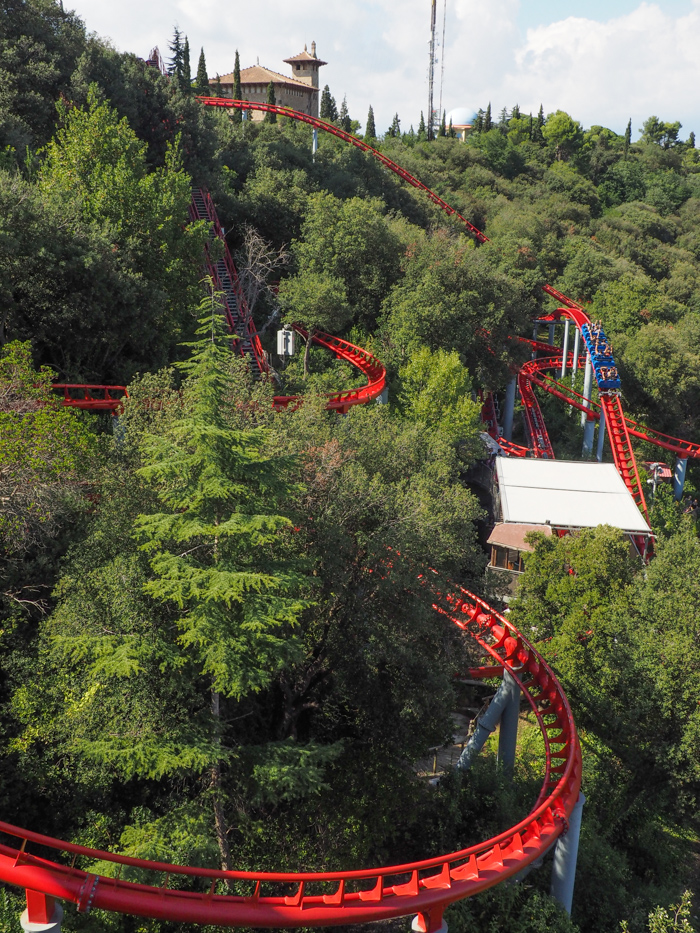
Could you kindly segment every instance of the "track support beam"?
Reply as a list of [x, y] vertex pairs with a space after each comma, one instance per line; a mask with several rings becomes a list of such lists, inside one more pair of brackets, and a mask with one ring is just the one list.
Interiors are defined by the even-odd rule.
[[60, 933], [63, 911], [61, 903], [53, 898], [42, 893], [27, 889], [26, 892], [27, 907], [20, 917], [20, 924], [25, 933]]
[[550, 894], [570, 915], [572, 906], [582, 813], [585, 797], [581, 792], [569, 818], [568, 831], [560, 836], [555, 845], [551, 879]]
[[512, 441], [515, 401], [516, 397], [517, 377], [513, 376], [509, 382], [506, 389], [504, 418], [503, 423], [503, 435], [507, 441]]
[[562, 354], [562, 362], [560, 374], [560, 379], [564, 378], [566, 374], [566, 368], [568, 351], [570, 328], [570, 321], [567, 317], [565, 321]]
[[596, 455], [597, 462], [602, 462], [606, 426], [605, 421], [605, 413], [603, 408], [601, 408], [598, 432]]
[[513, 676], [506, 669], [503, 679], [504, 690], [507, 694], [507, 698], [501, 714], [499, 734], [498, 761], [503, 766], [504, 772], [508, 778], [512, 778], [514, 772], [517, 744], [518, 727], [520, 710], [520, 688]]
[[676, 460], [673, 478], [673, 484], [674, 500], [679, 501], [682, 499], [687, 467], [687, 458], [678, 457]]
[[[501, 683], [487, 710], [478, 720], [475, 731], [461, 755], [456, 765], [457, 769], [463, 771], [469, 770], [472, 763], [500, 722], [503, 730], [503, 716], [510, 707], [506, 725], [507, 737], [499, 742], [499, 758], [507, 769], [510, 761], [511, 773], [514, 762], [519, 708], [519, 687], [516, 680], [506, 671]], [[516, 701], [518, 705], [518, 713], [514, 713]]]

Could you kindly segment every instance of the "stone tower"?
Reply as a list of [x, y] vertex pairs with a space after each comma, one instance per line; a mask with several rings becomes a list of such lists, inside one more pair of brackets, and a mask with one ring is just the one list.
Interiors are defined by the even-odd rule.
[[319, 88], [319, 68], [327, 63], [319, 59], [316, 54], [316, 44], [314, 40], [311, 45], [311, 54], [307, 51], [306, 44], [303, 52], [283, 61], [291, 65], [293, 78], [317, 89]]

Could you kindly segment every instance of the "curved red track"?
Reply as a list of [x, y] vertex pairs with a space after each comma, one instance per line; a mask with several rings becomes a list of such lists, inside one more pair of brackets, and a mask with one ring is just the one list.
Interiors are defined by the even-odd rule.
[[[503, 834], [472, 847], [423, 861], [357, 871], [320, 873], [271, 873], [207, 870], [139, 860], [73, 845], [0, 822], [0, 832], [21, 841], [21, 845], [0, 845], [0, 880], [26, 888], [30, 919], [40, 922], [50, 920], [54, 897], [73, 902], [81, 912], [93, 907], [165, 920], [225, 926], [280, 927], [344, 925], [418, 913], [421, 927], [431, 933], [439, 928], [446, 905], [506, 880], [542, 856], [564, 830], [578, 797], [581, 778], [581, 752], [571, 712], [560, 684], [541, 656], [506, 619], [473, 594], [457, 586], [442, 583], [432, 571], [418, 579], [435, 609], [476, 640], [495, 662], [494, 670], [508, 670], [517, 680], [540, 725], [545, 745], [544, 774], [540, 794], [530, 814]], [[363, 141], [322, 120], [281, 107], [218, 99], [203, 99], [210, 106], [269, 111], [310, 124], [365, 150], [467, 227], [481, 243], [488, 238], [417, 179]], [[221, 262], [207, 257], [207, 263], [216, 285], [230, 297], [224, 312], [241, 341], [238, 348], [265, 370], [266, 363], [229, 255]], [[366, 373], [369, 382], [363, 388], [333, 395], [328, 406], [341, 410], [377, 397], [385, 387], [385, 369], [375, 357], [345, 341], [328, 335], [316, 335], [316, 340]], [[64, 393], [64, 404], [118, 411], [119, 402], [110, 395], [110, 387], [56, 387]], [[193, 200], [192, 218], [205, 217], [214, 225], [214, 234], [223, 237], [210, 200], [202, 191]], [[545, 290], [563, 304], [559, 311], [581, 324], [588, 320], [583, 309], [547, 286]], [[121, 866], [135, 867], [154, 876], [150, 886], [120, 879]], [[114, 865], [114, 875], [97, 875], [76, 866], [79, 858]], [[628, 435], [618, 443], [618, 454], [626, 443], [630, 460], [634, 463]], [[536, 367], [526, 384], [546, 379]], [[227, 882], [241, 893], [216, 893]], [[295, 399], [280, 397], [275, 403], [283, 407]], [[540, 449], [548, 455], [545, 428]], [[188, 887], [173, 887], [180, 878]], [[41, 847], [42, 854], [34, 854], [31, 847]]]

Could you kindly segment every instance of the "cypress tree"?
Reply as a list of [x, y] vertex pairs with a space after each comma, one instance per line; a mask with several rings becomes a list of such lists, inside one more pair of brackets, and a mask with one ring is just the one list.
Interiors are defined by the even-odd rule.
[[511, 114], [511, 118], [514, 119], [518, 119], [522, 116], [521, 115], [518, 103], [513, 108]]
[[390, 127], [386, 135], [393, 138], [401, 137], [400, 121], [397, 112], [393, 119]]
[[208, 95], [210, 91], [204, 51], [202, 46], [198, 64], [196, 79], [197, 92], [202, 95]]
[[419, 124], [418, 131], [418, 140], [425, 140], [427, 135], [426, 130], [426, 126], [423, 111], [421, 111]]
[[[216, 81], [214, 86], [213, 95], [214, 97], [219, 98], [223, 97], [223, 91], [219, 74], [217, 73], [216, 77]], [[234, 115], [236, 112], [234, 110]]]
[[533, 117], [532, 112], [530, 112], [529, 117], [529, 138], [532, 142], [533, 138], [534, 128]]
[[[238, 50], [236, 48], [235, 57], [233, 90], [232, 88], [233, 99], [240, 100], [242, 96], [240, 73], [240, 62]], [[243, 116], [242, 111], [238, 110], [233, 110], [233, 122], [237, 124], [241, 124]]]
[[446, 114], [444, 110], [443, 111], [440, 126], [438, 132], [438, 136], [444, 138], [446, 135]]
[[[270, 81], [267, 89], [267, 98], [266, 103], [274, 106], [276, 103], [276, 99], [274, 85], [273, 81]], [[266, 112], [264, 118], [264, 122], [269, 123], [276, 123], [277, 119], [277, 115], [274, 113]]]
[[450, 118], [447, 134], [449, 138], [456, 138], [457, 135], [455, 130], [453, 126], [452, 119]]
[[321, 94], [320, 111], [321, 118], [330, 122], [334, 122], [338, 118], [338, 114], [336, 102], [332, 96], [328, 85], [325, 85]]
[[486, 132], [490, 131], [492, 127], [491, 104], [489, 101], [486, 111], [484, 115], [483, 127], [483, 131]]
[[374, 114], [371, 104], [368, 111], [366, 127], [365, 138], [366, 141], [370, 141], [376, 139], [376, 128]]
[[484, 113], [483, 109], [479, 108], [476, 117], [473, 128], [473, 132], [478, 133], [483, 132], [484, 128]]
[[623, 159], [625, 162], [627, 159], [628, 153], [631, 142], [631, 118], [630, 118], [627, 125], [624, 136]]
[[186, 35], [183, 50], [183, 64], [181, 84], [182, 89], [187, 93], [191, 93], [192, 89], [192, 82], [190, 58], [190, 50], [188, 38]]
[[696, 140], [695, 139], [695, 135], [694, 131], [691, 131], [688, 138], [687, 145], [689, 149], [695, 149]]

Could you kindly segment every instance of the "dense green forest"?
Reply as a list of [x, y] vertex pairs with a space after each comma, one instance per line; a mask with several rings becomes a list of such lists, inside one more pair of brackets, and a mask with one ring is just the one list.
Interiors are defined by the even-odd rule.
[[[429, 143], [423, 126], [402, 134], [398, 117], [376, 145], [480, 227], [491, 240], [483, 246], [363, 152], [327, 136], [313, 158], [310, 128], [284, 120], [259, 124], [202, 108], [185, 74], [177, 35], [173, 79], [99, 40], [55, 0], [1, 0], [0, 9], [0, 699], [2, 819], [60, 838], [147, 858], [241, 869], [328, 869], [407, 861], [471, 844], [513, 825], [533, 803], [538, 745], [526, 729], [513, 785], [487, 752], [468, 775], [448, 778], [436, 789], [417, 779], [411, 764], [450, 737], [456, 699], [453, 675], [481, 657], [412, 588], [415, 564], [429, 565], [494, 601], [500, 596], [481, 544], [485, 510], [469, 479], [483, 456], [476, 390], [502, 392], [520, 352], [508, 335], [531, 335], [533, 317], [555, 306], [540, 290], [545, 281], [585, 305], [612, 338], [628, 415], [668, 433], [700, 442], [700, 163], [692, 134], [683, 142], [678, 124], [647, 118], [637, 142], [598, 125], [586, 130], [566, 113], [523, 115], [516, 106], [492, 122], [490, 104], [465, 144], [443, 132]], [[660, 486], [650, 512], [659, 539], [653, 563], [641, 567], [618, 532], [607, 526], [534, 546], [511, 617], [539, 646], [562, 680], [581, 731], [586, 799], [573, 917], [548, 897], [548, 869], [450, 908], [447, 919], [454, 933], [507, 929], [515, 933], [691, 930], [700, 870], [700, 546], [693, 517]], [[255, 383], [223, 332], [210, 284], [202, 280], [203, 223], [186, 223], [192, 183], [211, 190], [265, 347], [272, 355], [279, 320], [341, 334], [376, 353], [389, 368], [390, 403], [353, 408], [344, 418], [324, 410], [324, 391], [357, 384], [357, 374], [313, 347], [279, 368], [276, 383]], [[109, 417], [60, 408], [51, 380], [128, 385], [130, 397], [114, 431]], [[580, 456], [581, 428], [556, 402], [542, 400], [558, 456]], [[65, 930], [169, 930], [176, 925], [66, 911]], [[7, 888], [0, 900], [2, 928], [17, 930], [22, 894]], [[279, 391], [304, 395], [296, 411], [274, 412], [271, 397]], [[410, 561], [375, 574], [392, 546]], [[700, 483], [691, 465], [687, 488], [693, 497]], [[361, 131], [344, 109], [337, 122]], [[659, 457], [639, 444], [639, 460]], [[203, 54], [196, 85], [206, 84]]]

